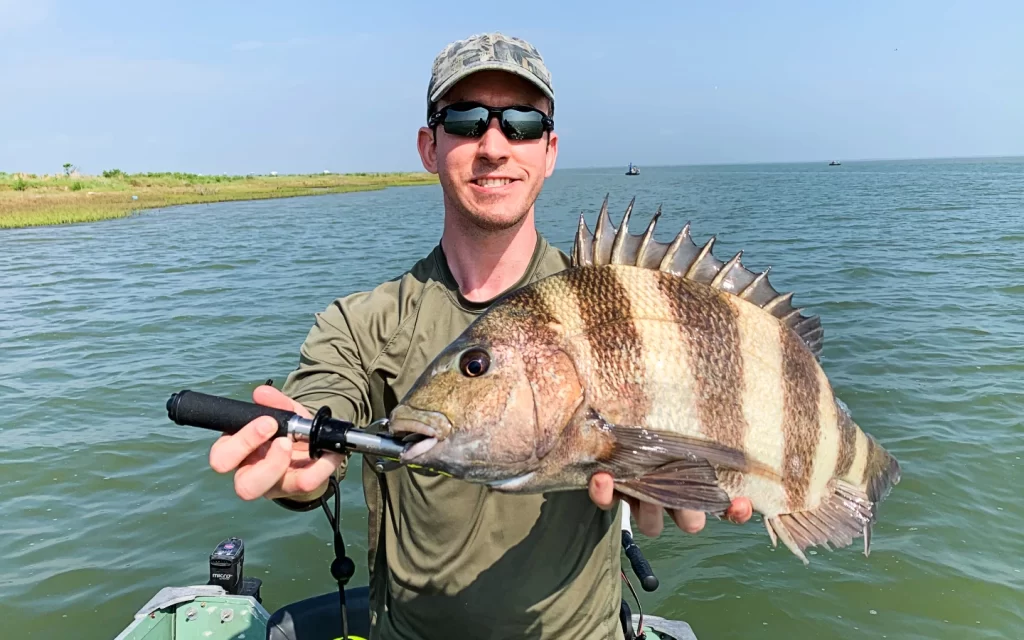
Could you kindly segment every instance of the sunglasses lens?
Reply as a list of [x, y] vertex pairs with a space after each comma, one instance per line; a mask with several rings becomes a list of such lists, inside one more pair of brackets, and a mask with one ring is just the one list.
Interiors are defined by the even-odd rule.
[[511, 140], [535, 140], [543, 136], [544, 128], [541, 113], [534, 111], [521, 111], [513, 109], [503, 111], [502, 128], [506, 136]]
[[[466, 104], [450, 106], [444, 111], [443, 126], [445, 132], [452, 135], [467, 137], [480, 137], [485, 133], [489, 124], [490, 113], [487, 108], [477, 105]], [[545, 132], [544, 116], [536, 110], [523, 110], [511, 107], [503, 110], [501, 117], [501, 129], [508, 140], [535, 140], [541, 138]]]
[[488, 113], [486, 109], [481, 107], [462, 109], [449, 109], [444, 119], [444, 129], [446, 133], [459, 136], [478, 137], [484, 134], [487, 127]]

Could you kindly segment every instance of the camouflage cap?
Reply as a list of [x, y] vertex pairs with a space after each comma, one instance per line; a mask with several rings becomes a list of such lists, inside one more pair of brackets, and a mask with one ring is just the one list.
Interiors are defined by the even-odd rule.
[[435, 59], [427, 92], [428, 116], [432, 112], [434, 104], [459, 81], [476, 72], [486, 70], [501, 70], [520, 76], [536, 85], [551, 102], [553, 112], [554, 94], [550, 74], [539, 52], [526, 41], [496, 32], [476, 35], [448, 44]]

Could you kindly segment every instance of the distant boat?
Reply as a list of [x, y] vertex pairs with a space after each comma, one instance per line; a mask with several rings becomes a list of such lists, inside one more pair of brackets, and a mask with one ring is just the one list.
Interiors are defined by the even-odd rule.
[[634, 165], [630, 161], [629, 167], [624, 175], [639, 175], [640, 172], [638, 167]]
[[839, 162], [834, 160], [830, 162], [828, 166], [839, 166], [842, 164]]

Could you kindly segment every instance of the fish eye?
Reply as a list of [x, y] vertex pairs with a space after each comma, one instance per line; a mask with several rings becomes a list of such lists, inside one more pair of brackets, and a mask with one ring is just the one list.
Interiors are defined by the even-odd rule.
[[482, 375], [487, 372], [490, 364], [490, 358], [486, 351], [479, 349], [472, 349], [465, 352], [460, 359], [459, 368], [462, 374], [467, 377], [476, 377]]

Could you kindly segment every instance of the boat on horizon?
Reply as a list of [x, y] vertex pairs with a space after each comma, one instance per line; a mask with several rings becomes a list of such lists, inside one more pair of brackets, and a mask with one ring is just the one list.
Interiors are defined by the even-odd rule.
[[841, 163], [837, 161], [834, 160], [830, 162], [828, 166], [841, 166]]
[[625, 175], [639, 175], [639, 168], [631, 162], [630, 163]]

